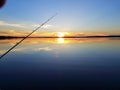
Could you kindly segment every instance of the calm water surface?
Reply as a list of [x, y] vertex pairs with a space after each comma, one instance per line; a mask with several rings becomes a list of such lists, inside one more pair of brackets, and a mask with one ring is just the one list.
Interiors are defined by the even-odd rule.
[[[102, 89], [108, 90], [112, 89], [117, 90], [115, 89], [120, 89], [120, 38], [82, 38], [84, 39], [76, 38], [71, 39], [57, 38], [32, 38], [26, 40], [17, 47], [15, 49], [0, 60], [0, 90], [54, 90], [68, 90], [73, 89], [71, 90], [88, 89], [99, 89], [104, 90]], [[0, 55], [1, 55], [8, 49], [19, 41], [20, 39], [8, 39], [6, 40], [0, 40]]]

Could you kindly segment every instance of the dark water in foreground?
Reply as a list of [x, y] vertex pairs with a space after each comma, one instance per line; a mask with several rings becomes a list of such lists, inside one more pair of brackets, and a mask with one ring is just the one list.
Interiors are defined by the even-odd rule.
[[[76, 90], [89, 89], [87, 90], [93, 89], [97, 90], [99, 89], [103, 90], [107, 90], [114, 89], [112, 90], [120, 89], [120, 39], [112, 38], [95, 38], [91, 39], [89, 38], [83, 39], [77, 38], [73, 39], [53, 38], [52, 39], [46, 38], [35, 38], [33, 39], [28, 39], [24, 41], [21, 45], [17, 47], [11, 52], [3, 58], [0, 61], [0, 90]], [[18, 39], [13, 39], [9, 40], [0, 40], [0, 54], [4, 54], [3, 53], [17, 42], [20, 40]]]

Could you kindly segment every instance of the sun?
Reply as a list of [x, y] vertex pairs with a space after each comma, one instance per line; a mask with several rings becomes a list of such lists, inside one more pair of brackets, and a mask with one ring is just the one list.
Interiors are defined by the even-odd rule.
[[58, 31], [57, 36], [61, 38], [62, 36], [63, 38], [65, 34], [64, 33], [64, 32], [59, 32]]
[[57, 36], [60, 38], [64, 37], [66, 33], [67, 32], [57, 32]]

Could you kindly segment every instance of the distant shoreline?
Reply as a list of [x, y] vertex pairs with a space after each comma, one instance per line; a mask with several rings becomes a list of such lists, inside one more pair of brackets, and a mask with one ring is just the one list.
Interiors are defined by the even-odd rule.
[[[110, 35], [108, 36], [70, 36], [60, 37], [63, 38], [115, 38], [113, 37], [117, 38], [120, 38], [120, 35]], [[25, 37], [13, 36], [0, 36], [0, 39], [12, 39], [19, 38], [23, 38]], [[27, 37], [30, 38], [61, 38], [59, 37], [53, 37], [50, 36], [46, 37]]]

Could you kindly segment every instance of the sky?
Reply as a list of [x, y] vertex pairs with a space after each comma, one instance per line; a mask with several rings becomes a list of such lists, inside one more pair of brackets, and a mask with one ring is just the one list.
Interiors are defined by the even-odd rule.
[[56, 33], [64, 32], [67, 36], [68, 32], [70, 36], [70, 33], [74, 35], [85, 35], [90, 34], [88, 35], [101, 34], [120, 34], [120, 0], [7, 0], [6, 5], [2, 8], [0, 10], [0, 35], [14, 35], [12, 36], [19, 35], [25, 35], [27, 34], [34, 29], [39, 25], [45, 21], [50, 17], [56, 13], [58, 13], [58, 15], [38, 31], [33, 35], [47, 35], [51, 34], [52, 35], [56, 35]]

